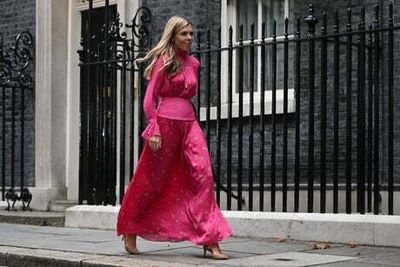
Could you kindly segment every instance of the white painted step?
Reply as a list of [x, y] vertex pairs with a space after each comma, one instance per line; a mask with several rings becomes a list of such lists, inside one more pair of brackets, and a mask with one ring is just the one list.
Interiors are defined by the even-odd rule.
[[54, 200], [50, 202], [49, 209], [51, 211], [63, 212], [68, 208], [69, 208], [78, 204], [77, 201], [73, 200]]

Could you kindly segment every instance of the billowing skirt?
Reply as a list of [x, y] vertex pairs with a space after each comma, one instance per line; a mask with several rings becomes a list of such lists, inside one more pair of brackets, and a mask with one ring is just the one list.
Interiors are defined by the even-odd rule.
[[158, 117], [157, 121], [162, 135], [162, 144], [160, 149], [154, 152], [151, 149], [147, 140], [132, 179], [123, 198], [117, 220], [117, 235], [135, 234], [147, 240], [176, 242], [186, 240], [199, 245], [207, 245], [221, 241], [232, 235], [232, 230], [223, 216], [215, 200], [213, 179], [210, 159], [206, 142], [202, 130], [197, 121], [184, 121]]

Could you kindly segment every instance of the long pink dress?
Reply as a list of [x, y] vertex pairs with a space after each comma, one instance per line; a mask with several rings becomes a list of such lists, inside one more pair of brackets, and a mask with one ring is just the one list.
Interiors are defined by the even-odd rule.
[[[124, 196], [118, 216], [117, 225], [117, 235], [135, 234], [147, 240], [176, 242], [186, 240], [199, 245], [210, 245], [225, 239], [233, 234], [231, 229], [215, 201], [214, 186], [208, 149], [202, 130], [197, 122], [190, 99], [198, 92], [197, 77], [199, 66], [199, 61], [185, 52], [178, 50], [177, 57], [182, 63], [182, 72], [169, 79], [166, 74], [161, 68], [163, 63], [161, 57], [157, 60], [153, 68], [146, 92], [143, 106], [145, 115], [149, 122], [141, 136], [147, 140], [137, 166], [136, 170]], [[153, 153], [147, 139], [156, 134], [161, 135], [162, 141], [161, 148]], [[161, 99], [156, 110], [156, 97]]]

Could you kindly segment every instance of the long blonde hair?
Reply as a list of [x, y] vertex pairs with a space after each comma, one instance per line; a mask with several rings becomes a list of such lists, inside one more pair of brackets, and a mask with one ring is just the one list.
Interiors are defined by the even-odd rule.
[[172, 16], [168, 21], [165, 26], [164, 31], [160, 40], [155, 47], [150, 50], [144, 57], [136, 59], [136, 62], [140, 63], [145, 62], [152, 60], [150, 64], [146, 68], [144, 72], [144, 78], [149, 79], [153, 67], [159, 56], [162, 56], [163, 61], [163, 65], [162, 69], [165, 70], [169, 77], [174, 75], [179, 72], [181, 68], [180, 63], [177, 59], [175, 50], [174, 45], [174, 38], [177, 33], [186, 27], [193, 24], [187, 19], [179, 16]]

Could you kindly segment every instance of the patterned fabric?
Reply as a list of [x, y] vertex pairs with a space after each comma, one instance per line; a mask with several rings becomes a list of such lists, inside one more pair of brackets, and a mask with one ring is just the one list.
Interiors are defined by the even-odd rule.
[[[133, 177], [128, 186], [119, 211], [116, 230], [118, 235], [135, 234], [147, 240], [176, 242], [185, 240], [200, 245], [210, 245], [225, 239], [234, 234], [216, 203], [214, 192], [214, 186], [209, 155], [206, 140], [198, 122], [188, 115], [187, 111], [180, 113], [182, 103], [174, 107], [175, 113], [171, 113], [171, 104], [166, 105], [169, 109], [164, 113], [155, 109], [155, 97], [161, 97], [189, 99], [197, 93], [197, 72], [199, 65], [198, 60], [181, 52], [177, 55], [182, 60], [186, 78], [180, 73], [169, 80], [163, 71], [153, 70], [149, 84], [146, 92], [144, 110], [149, 123], [142, 135], [146, 140], [155, 134], [161, 135], [162, 141], [161, 148], [154, 152], [146, 142]], [[168, 118], [171, 114], [175, 119]], [[193, 74], [192, 79], [186, 79]], [[157, 68], [163, 66], [158, 64]]]
[[[158, 130], [157, 117], [161, 117], [179, 120], [195, 120], [195, 115], [191, 103], [191, 98], [196, 95], [198, 86], [197, 81], [197, 75], [200, 65], [199, 61], [195, 57], [189, 56], [186, 52], [178, 51], [177, 56], [178, 60], [182, 63], [182, 69], [180, 73], [169, 78], [163, 68], [163, 59], [159, 57], [153, 67], [151, 74], [150, 80], [147, 87], [143, 105], [145, 115], [149, 122], [147, 127], [142, 134], [142, 137], [146, 139], [153, 135], [160, 135]], [[161, 100], [157, 110], [156, 106], [156, 100], [157, 96]]]

